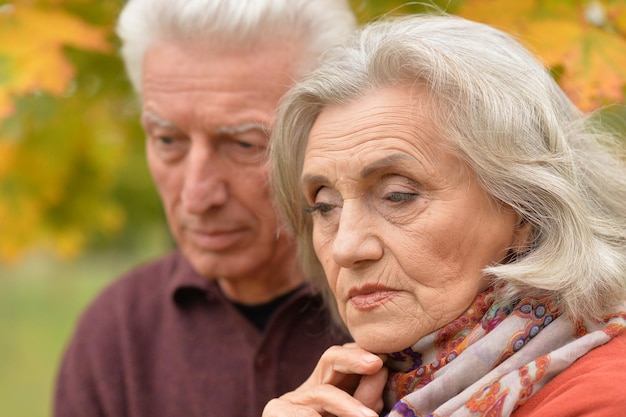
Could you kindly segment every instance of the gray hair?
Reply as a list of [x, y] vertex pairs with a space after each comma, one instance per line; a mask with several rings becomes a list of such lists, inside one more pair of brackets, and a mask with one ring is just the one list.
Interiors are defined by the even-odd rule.
[[354, 29], [356, 22], [347, 0], [129, 0], [120, 15], [117, 26], [117, 33], [122, 41], [121, 53], [130, 79], [136, 91], [141, 92], [141, 70], [144, 55], [150, 46], [160, 41], [168, 41], [200, 43], [207, 42], [223, 44], [227, 48], [253, 44], [259, 38], [276, 38], [293, 40], [302, 42], [301, 55], [308, 68], [302, 68], [303, 72], [311, 69], [323, 52], [343, 39]]
[[600, 129], [596, 118], [581, 113], [569, 100], [542, 65], [515, 39], [489, 26], [448, 15], [415, 15], [380, 21], [366, 26], [346, 43], [331, 50], [320, 67], [284, 97], [271, 142], [272, 178], [279, 207], [299, 240], [300, 256], [308, 272], [316, 281], [322, 291], [328, 291], [323, 272], [312, 248], [312, 222], [303, 209], [305, 203], [299, 182], [308, 135], [317, 117], [326, 105], [346, 104], [382, 87], [417, 86], [428, 95], [428, 105], [423, 106], [450, 148], [471, 168], [486, 191], [518, 212], [533, 228], [532, 245], [526, 253], [505, 264], [487, 266], [484, 271], [502, 291], [500, 295], [508, 299], [530, 294], [549, 298], [563, 307], [564, 311], [577, 318], [594, 318], [603, 313], [603, 309], [619, 303], [626, 295], [626, 173], [616, 136]]

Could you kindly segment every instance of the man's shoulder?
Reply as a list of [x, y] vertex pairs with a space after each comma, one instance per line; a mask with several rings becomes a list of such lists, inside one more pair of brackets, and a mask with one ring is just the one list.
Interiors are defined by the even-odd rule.
[[113, 291], [122, 291], [132, 290], [137, 287], [142, 288], [146, 286], [153, 288], [157, 288], [161, 285], [166, 285], [179, 270], [185, 266], [186, 262], [181, 253], [176, 250], [159, 257], [144, 261], [131, 268], [115, 279], [107, 287]]
[[133, 267], [118, 278], [114, 283], [121, 282], [121, 285], [128, 285], [134, 282], [143, 280], [144, 279], [168, 279], [181, 264], [185, 262], [183, 256], [177, 249], [173, 251], [156, 258], [145, 261]]
[[151, 304], [167, 295], [174, 275], [181, 267], [184, 259], [178, 251], [174, 251], [165, 255], [140, 264], [131, 269], [109, 283], [95, 298], [88, 308], [86, 314], [99, 315], [103, 311], [123, 313], [131, 310], [135, 310], [147, 304]]

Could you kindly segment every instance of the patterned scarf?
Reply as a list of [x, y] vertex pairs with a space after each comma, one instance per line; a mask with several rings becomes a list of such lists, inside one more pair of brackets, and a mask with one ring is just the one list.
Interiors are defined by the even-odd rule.
[[493, 289], [478, 295], [474, 302], [464, 314], [441, 329], [423, 338], [413, 346], [401, 352], [391, 354], [387, 364], [390, 370], [389, 381], [385, 391], [385, 405], [390, 417], [407, 416], [483, 416], [506, 417], [559, 373], [590, 350], [605, 343], [626, 329], [626, 305], [622, 305], [621, 310], [597, 322], [572, 322], [555, 306], [537, 299], [525, 298], [511, 305], [497, 305]]

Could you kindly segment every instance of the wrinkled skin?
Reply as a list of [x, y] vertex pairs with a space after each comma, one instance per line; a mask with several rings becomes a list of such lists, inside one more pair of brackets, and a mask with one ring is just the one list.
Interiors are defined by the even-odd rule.
[[[525, 247], [531, 229], [514, 210], [496, 201], [481, 188], [473, 172], [453, 154], [417, 104], [427, 103], [427, 97], [418, 90], [391, 88], [375, 91], [348, 105], [327, 107], [321, 112], [310, 133], [305, 155], [302, 177], [303, 190], [313, 217], [313, 244], [338, 304], [339, 312], [359, 347], [367, 351], [381, 354], [403, 350], [458, 317], [489, 284], [482, 272], [484, 267], [504, 261], [511, 251]], [[361, 392], [382, 392], [382, 388], [371, 380], [381, 376], [381, 370], [370, 367], [359, 373], [356, 352], [345, 349], [326, 354], [318, 364], [317, 375], [297, 390], [268, 405], [264, 417], [336, 415], [343, 417], [365, 415], [362, 406], [367, 406], [372, 413], [381, 411], [374, 399]], [[366, 388], [343, 387], [318, 376], [334, 373], [353, 374]], [[354, 403], [361, 397], [361, 405]]]
[[171, 231], [180, 249], [198, 272], [210, 279], [216, 279], [227, 297], [240, 303], [255, 304], [266, 302], [294, 288], [303, 281], [295, 266], [295, 249], [293, 240], [284, 231], [271, 203], [267, 182], [266, 149], [277, 103], [292, 82], [298, 56], [291, 46], [261, 41], [251, 49], [234, 49], [216, 45], [184, 45], [168, 42], [158, 43], [149, 49], [144, 60], [142, 87], [143, 110], [142, 121], [147, 137], [146, 145], [149, 168], [160, 195]]

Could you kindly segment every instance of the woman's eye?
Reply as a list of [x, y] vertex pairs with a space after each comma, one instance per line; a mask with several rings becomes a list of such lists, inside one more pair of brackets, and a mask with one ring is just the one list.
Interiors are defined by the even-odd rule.
[[319, 212], [323, 214], [326, 213], [330, 212], [334, 207], [333, 205], [325, 203], [316, 203], [316, 204], [309, 206], [305, 207], [305, 212], [310, 214], [315, 212]]
[[390, 201], [395, 203], [399, 203], [413, 201], [418, 197], [418, 193], [400, 192], [393, 192], [386, 195], [385, 198], [386, 199]]
[[318, 213], [326, 221], [336, 217], [336, 216], [340, 211], [343, 206], [343, 200], [341, 194], [336, 190], [327, 186], [319, 186], [311, 185], [310, 189], [304, 192], [308, 195], [308, 199], [313, 203], [311, 205], [305, 206], [304, 211], [309, 214]]

